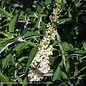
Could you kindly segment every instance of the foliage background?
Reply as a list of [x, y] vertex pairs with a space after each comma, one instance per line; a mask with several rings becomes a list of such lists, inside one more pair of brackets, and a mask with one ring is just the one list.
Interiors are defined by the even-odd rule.
[[[37, 47], [39, 46], [39, 43], [45, 34], [46, 29], [46, 25], [49, 21], [50, 22], [49, 16], [51, 13], [53, 9], [54, 0], [0, 0], [0, 81], [6, 83], [7, 81], [8, 85], [9, 86], [10, 86], [9, 80], [11, 82], [22, 84], [23, 86], [27, 86], [27, 84], [29, 84], [27, 75], [28, 73], [29, 66], [34, 56], [37, 51]], [[62, 61], [62, 56], [61, 51], [58, 46], [58, 40], [53, 41], [52, 43], [55, 49], [53, 52], [53, 56], [50, 56], [50, 58], [51, 66], [54, 71], [53, 73], [50, 73], [44, 76], [45, 78], [40, 82], [35, 82], [40, 84], [46, 83], [46, 85], [57, 86], [55, 85], [62, 86], [85, 86], [86, 82], [85, 83], [86, 79], [86, 1], [84, 0], [62, 0], [62, 11], [59, 16], [59, 18], [56, 25], [56, 28], [61, 38], [61, 42], [65, 53], [64, 54], [66, 58], [66, 70], [65, 67], [61, 65]], [[40, 17], [43, 20], [41, 21], [40, 22]], [[54, 74], [53, 75], [53, 76], [50, 75]]]

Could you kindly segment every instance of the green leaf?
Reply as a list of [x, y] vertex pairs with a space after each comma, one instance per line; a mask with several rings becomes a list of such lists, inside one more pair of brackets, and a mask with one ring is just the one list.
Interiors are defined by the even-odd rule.
[[17, 13], [17, 15], [13, 17], [9, 24], [9, 32], [14, 32], [14, 30], [16, 22], [18, 15]]
[[31, 46], [36, 47], [36, 44], [32, 42], [26, 42]]
[[54, 63], [54, 58], [51, 56], [49, 56], [49, 60], [52, 66], [55, 66], [53, 65]]
[[66, 71], [69, 72], [70, 66], [69, 60], [66, 58], [67, 62], [66, 60]]
[[82, 61], [82, 57], [79, 57], [80, 64]]
[[38, 13], [43, 13], [44, 10], [42, 6], [41, 5], [37, 5], [37, 9]]
[[86, 53], [86, 51], [82, 50], [73, 51], [76, 53], [82, 54], [82, 55]]
[[9, 55], [7, 55], [5, 59], [2, 60], [2, 68], [6, 68], [8, 65], [11, 55], [10, 53]]
[[60, 76], [61, 69], [59, 65], [55, 72], [53, 77], [52, 81], [59, 80], [60, 80], [61, 74]]
[[62, 42], [62, 44], [64, 51], [66, 51], [70, 49], [70, 47], [68, 43], [66, 42]]
[[[41, 23], [42, 21], [43, 23], [42, 18], [47, 15], [43, 14], [40, 14], [39, 13], [38, 18], [36, 22], [35, 27], [36, 28], [40, 29], [41, 27]], [[45, 26], [45, 25], [44, 24], [44, 26]]]
[[46, 31], [46, 26], [45, 22], [41, 21], [40, 25], [44, 35], [45, 35]]
[[35, 31], [27, 31], [24, 35], [24, 39], [25, 37], [34, 36], [43, 36], [41, 34]]
[[17, 60], [20, 62], [22, 62], [25, 58], [26, 60], [26, 57], [22, 57]]
[[0, 39], [0, 44], [1, 44], [5, 42], [7, 42], [5, 41], [9, 39], [6, 38], [2, 39], [1, 37]]
[[78, 76], [78, 79], [81, 80], [86, 77], [86, 74], [82, 73], [84, 74]]
[[54, 82], [56, 80], [61, 80], [61, 68], [63, 65], [62, 61], [58, 66], [53, 76], [52, 81]]
[[78, 71], [77, 67], [75, 67], [74, 76], [77, 76], [78, 75]]
[[45, 4], [47, 5], [53, 2], [51, 1], [53, 0], [45, 0]]
[[6, 86], [11, 86], [11, 85], [7, 77], [5, 76], [0, 72], [0, 81], [6, 83], [8, 85]]
[[83, 45], [84, 50], [86, 50], [86, 42], [84, 42]]
[[36, 47], [32, 48], [32, 50], [30, 52], [27, 63], [26, 67], [26, 71], [24, 72], [27, 72], [32, 61], [36, 53], [38, 48]]
[[26, 76], [23, 82], [23, 86], [27, 86], [28, 82], [27, 84], [27, 78]]
[[52, 45], [54, 46], [58, 44], [58, 41], [54, 40], [53, 44]]
[[23, 80], [18, 76], [16, 77], [19, 83], [19, 84], [23, 84]]
[[0, 11], [7, 17], [10, 17], [11, 16], [10, 13], [9, 13], [5, 10], [1, 8], [0, 7]]
[[4, 43], [9, 39], [7, 38], [0, 38], [0, 46], [2, 42], [2, 45]]
[[63, 79], [67, 79], [68, 78], [66, 74], [62, 71], [61, 70], [61, 74]]
[[15, 59], [12, 55], [10, 61], [10, 62], [12, 66], [15, 66], [16, 62], [15, 63]]
[[72, 16], [70, 12], [68, 14], [69, 18], [72, 18]]
[[78, 86], [79, 85], [79, 81], [81, 80], [78, 79], [75, 84], [75, 86]]
[[18, 53], [25, 48], [25, 45], [26, 47], [28, 43], [24, 42], [17, 44], [15, 48], [13, 49]]
[[36, 28], [40, 29], [41, 19], [42, 21], [42, 17], [43, 16], [39, 15], [35, 25], [35, 29]]
[[71, 20], [70, 18], [66, 18], [62, 19], [58, 19], [58, 23], [57, 21], [58, 24], [63, 24]]

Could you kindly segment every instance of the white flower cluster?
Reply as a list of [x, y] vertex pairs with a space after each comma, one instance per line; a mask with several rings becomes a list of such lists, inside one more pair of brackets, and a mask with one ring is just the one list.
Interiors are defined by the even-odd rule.
[[[55, 40], [55, 36], [58, 34], [54, 27], [49, 23], [48, 22], [47, 27], [46, 34], [45, 35], [40, 43], [41, 47], [38, 48], [38, 52], [37, 52], [35, 57], [34, 58], [30, 66], [29, 72], [28, 75], [29, 81], [41, 81], [39, 80], [43, 79], [43, 74], [45, 74], [49, 72], [50, 71], [50, 67], [49, 56], [52, 55], [53, 55], [53, 47], [54, 46], [50, 45], [50, 40]], [[56, 22], [58, 20], [59, 16], [58, 15], [60, 10], [60, 6], [61, 0], [56, 0], [56, 4], [55, 2], [56, 7], [54, 8], [51, 16], [50, 17], [51, 23], [54, 22]]]
[[49, 72], [50, 70], [50, 65], [48, 64], [50, 64], [49, 60], [49, 56], [52, 55], [53, 55], [53, 47], [54, 46], [50, 45], [50, 40], [55, 40], [55, 36], [57, 33], [57, 32], [50, 24], [46, 25], [48, 26], [48, 30], [47, 28], [46, 33], [45, 35], [40, 43], [41, 47], [38, 48], [38, 51], [32, 62], [30, 66], [31, 67], [28, 75], [29, 79], [29, 81], [39, 81], [43, 78], [43, 74], [45, 74]]

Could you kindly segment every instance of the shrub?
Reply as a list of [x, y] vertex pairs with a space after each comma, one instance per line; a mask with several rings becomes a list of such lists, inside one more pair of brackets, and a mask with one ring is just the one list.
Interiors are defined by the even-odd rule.
[[86, 10], [86, 1], [84, 0], [33, 0], [0, 0], [0, 81], [3, 82], [9, 86], [17, 84], [21, 84], [24, 86], [28, 86], [28, 84], [34, 85], [35, 84], [41, 84], [51, 86], [67, 86], [65, 85], [72, 86], [85, 86], [86, 74], [86, 38], [85, 40], [86, 32], [86, 14], [85, 16]]

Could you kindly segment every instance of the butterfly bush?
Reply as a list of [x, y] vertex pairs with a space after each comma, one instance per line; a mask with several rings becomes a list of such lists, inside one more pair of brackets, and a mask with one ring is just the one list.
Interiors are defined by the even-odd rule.
[[[52, 9], [54, 10], [53, 11], [51, 15], [50, 14], [50, 18], [51, 22], [47, 24], [46, 34], [45, 35], [41, 41], [40, 44], [40, 48], [39, 46], [38, 51], [35, 56], [31, 64], [30, 65], [28, 76], [29, 80], [29, 81], [33, 82], [31, 81], [39, 81], [43, 79], [43, 74], [45, 74], [49, 72], [51, 68], [50, 67], [49, 56], [52, 55], [53, 55], [53, 49], [54, 49], [52, 45], [50, 43], [51, 40], [55, 40], [55, 36], [58, 34], [54, 27], [53, 28], [52, 22], [56, 22], [58, 18], [58, 16], [60, 9], [60, 5], [58, 8], [59, 3], [55, 3], [56, 7]], [[59, 0], [55, 1], [58, 2], [58, 1]]]

